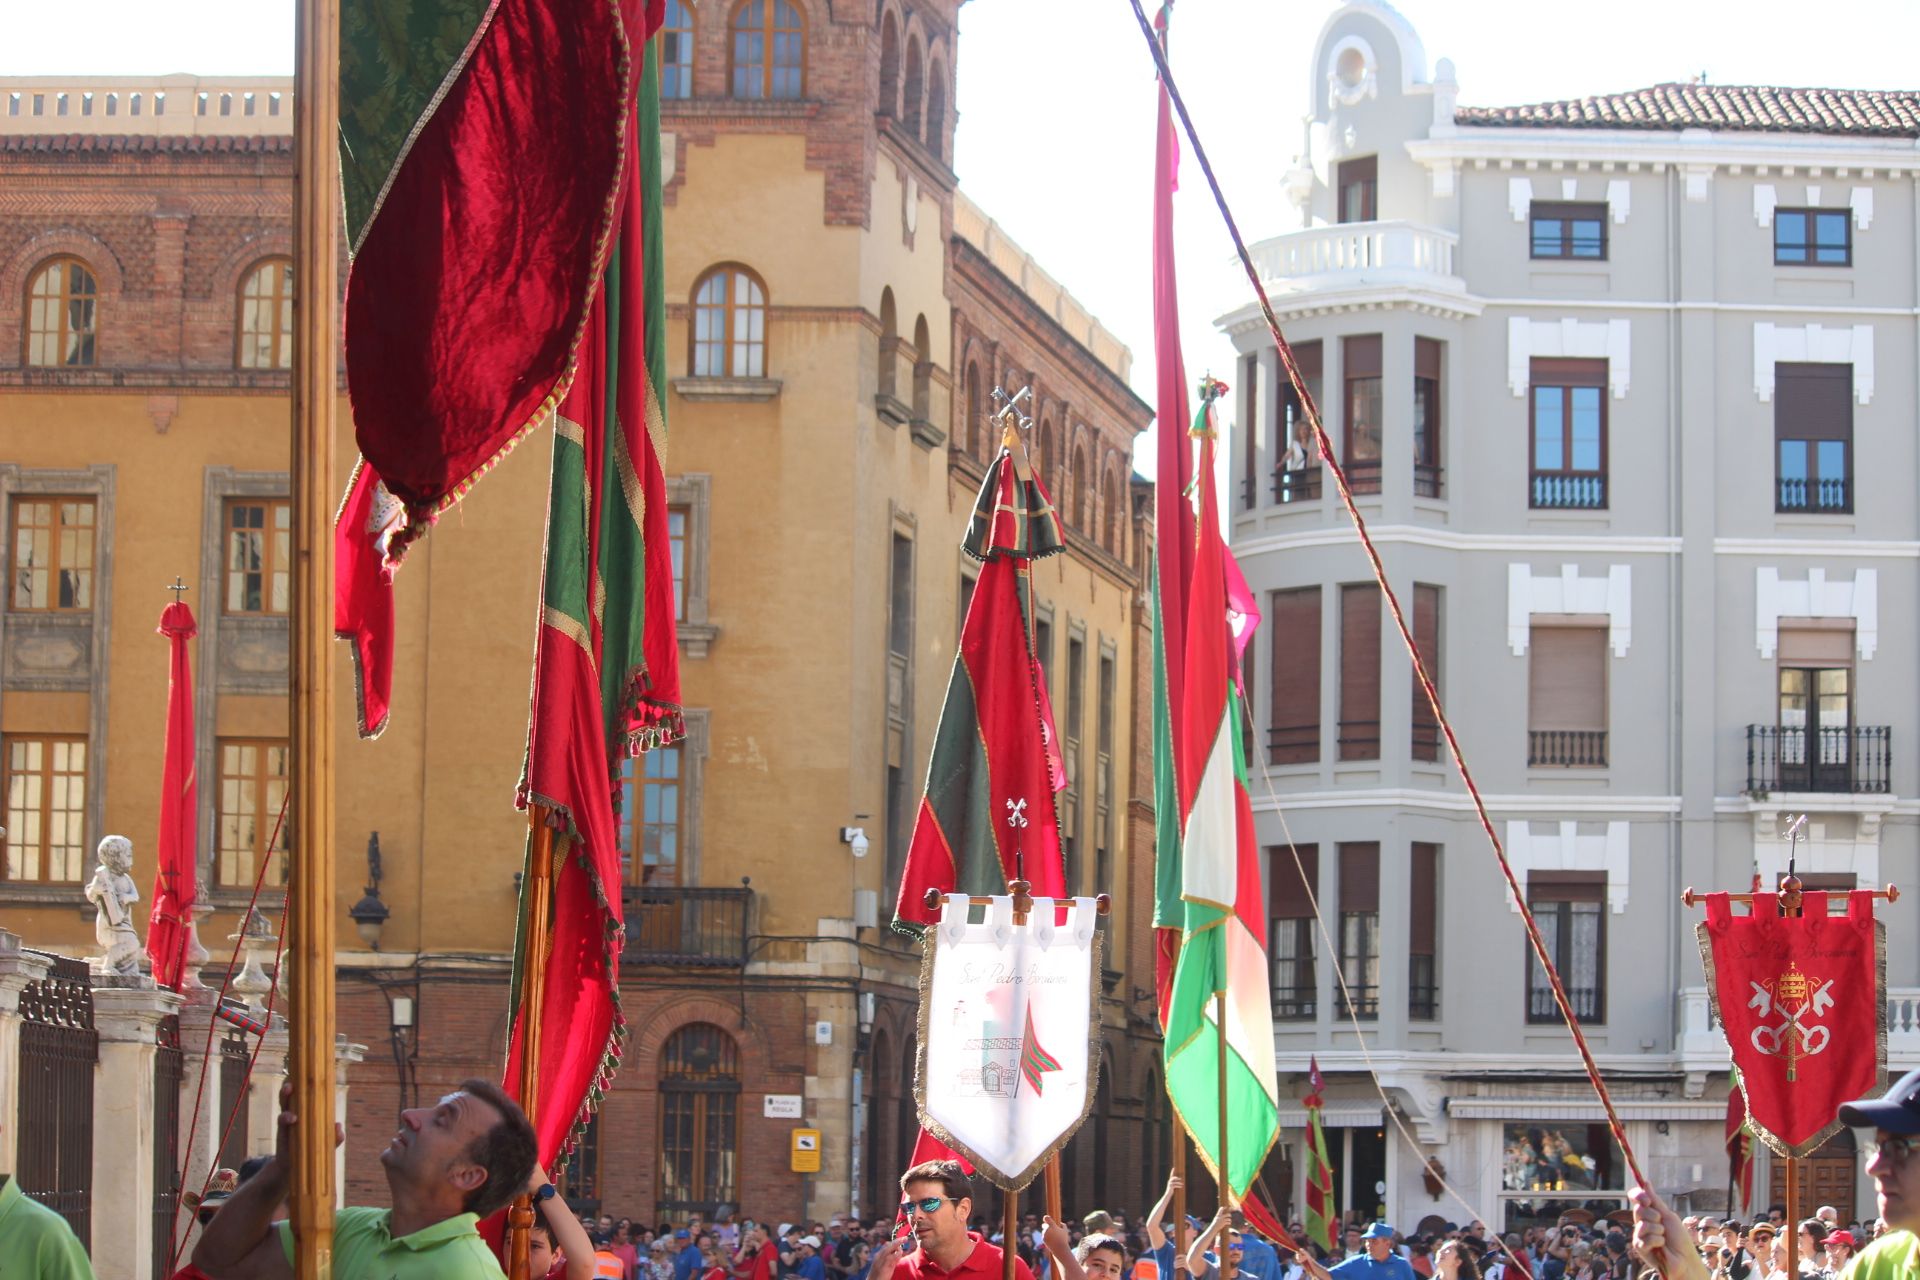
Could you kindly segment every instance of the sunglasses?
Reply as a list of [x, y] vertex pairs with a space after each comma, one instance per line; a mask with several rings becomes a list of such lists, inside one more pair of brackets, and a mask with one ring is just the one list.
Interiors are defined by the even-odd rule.
[[950, 1200], [957, 1203], [959, 1198], [943, 1196], [936, 1196], [915, 1200], [902, 1200], [901, 1205], [901, 1212], [907, 1214], [917, 1212], [930, 1215], [938, 1211], [943, 1204]]

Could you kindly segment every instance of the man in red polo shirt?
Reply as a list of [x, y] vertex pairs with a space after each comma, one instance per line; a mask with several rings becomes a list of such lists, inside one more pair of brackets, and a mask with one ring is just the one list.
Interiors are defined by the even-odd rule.
[[[956, 1161], [934, 1160], [915, 1165], [902, 1176], [903, 1208], [918, 1244], [916, 1251], [902, 1258], [899, 1240], [891, 1240], [873, 1256], [868, 1280], [1000, 1280], [1003, 1266], [1003, 1251], [967, 1228], [973, 1207], [971, 1181]], [[1033, 1280], [1032, 1273], [1024, 1261], [1014, 1257], [1014, 1280]]]

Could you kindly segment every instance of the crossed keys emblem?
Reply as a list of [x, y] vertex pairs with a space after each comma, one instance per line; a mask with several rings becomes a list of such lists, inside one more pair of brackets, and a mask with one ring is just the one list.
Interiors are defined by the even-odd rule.
[[1018, 828], [1030, 826], [1030, 822], [1025, 813], [1028, 802], [1025, 798], [1017, 799], [1009, 799], [1005, 802], [1008, 813], [1007, 821], [1010, 828]]
[[[1765, 1055], [1787, 1057], [1787, 1080], [1795, 1081], [1797, 1058], [1819, 1054], [1830, 1044], [1831, 1029], [1805, 1020], [1820, 1017], [1835, 1002], [1832, 993], [1833, 981], [1808, 977], [1791, 961], [1787, 970], [1771, 983], [1751, 982], [1752, 995], [1748, 1006], [1764, 1021], [1751, 1032], [1750, 1040], [1756, 1050]], [[1776, 1026], [1765, 1022], [1776, 1014], [1783, 1016]]]

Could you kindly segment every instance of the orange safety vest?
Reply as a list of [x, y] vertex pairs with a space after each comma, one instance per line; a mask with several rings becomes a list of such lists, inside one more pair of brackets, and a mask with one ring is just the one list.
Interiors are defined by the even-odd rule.
[[594, 1254], [596, 1280], [624, 1280], [625, 1266], [621, 1259], [611, 1251], [602, 1249]]

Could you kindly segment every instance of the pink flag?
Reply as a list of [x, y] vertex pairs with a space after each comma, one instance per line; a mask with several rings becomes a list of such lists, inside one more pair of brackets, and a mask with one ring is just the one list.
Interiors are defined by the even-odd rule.
[[188, 643], [198, 632], [191, 608], [177, 600], [164, 608], [156, 631], [169, 639], [170, 674], [157, 851], [157, 866], [147, 946], [155, 982], [169, 990], [180, 990], [196, 889], [197, 817], [193, 699]]

